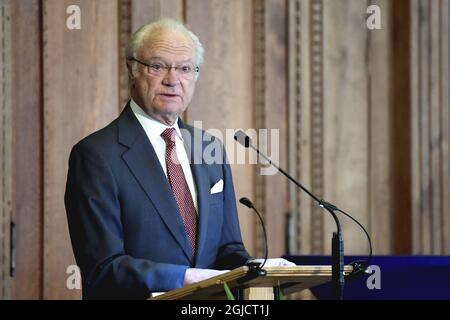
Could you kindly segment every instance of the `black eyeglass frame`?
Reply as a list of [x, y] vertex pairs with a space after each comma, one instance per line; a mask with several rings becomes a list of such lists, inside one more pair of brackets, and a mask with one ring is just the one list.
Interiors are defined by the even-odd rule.
[[[151, 64], [146, 63], [139, 60], [135, 58], [129, 58], [128, 61], [135, 61], [149, 68], [151, 67]], [[171, 72], [170, 71], [173, 67], [175, 70], [176, 71], [179, 67], [171, 65], [170, 66], [166, 66], [166, 68], [163, 68], [167, 70], [167, 72]], [[192, 74], [200, 72], [199, 71], [199, 66], [194, 66], [194, 68], [192, 72]]]

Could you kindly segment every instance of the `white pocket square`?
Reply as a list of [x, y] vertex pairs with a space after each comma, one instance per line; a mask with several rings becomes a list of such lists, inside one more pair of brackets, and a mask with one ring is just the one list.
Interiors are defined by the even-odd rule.
[[222, 179], [221, 179], [210, 189], [210, 193], [213, 194], [218, 193], [223, 191], [223, 186], [224, 184]]

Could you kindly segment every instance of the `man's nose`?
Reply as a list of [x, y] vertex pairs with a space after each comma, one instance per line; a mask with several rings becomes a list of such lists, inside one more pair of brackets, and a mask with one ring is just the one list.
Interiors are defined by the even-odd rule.
[[163, 84], [169, 86], [174, 86], [178, 84], [179, 82], [179, 77], [177, 71], [175, 67], [170, 67], [166, 72], [163, 79]]

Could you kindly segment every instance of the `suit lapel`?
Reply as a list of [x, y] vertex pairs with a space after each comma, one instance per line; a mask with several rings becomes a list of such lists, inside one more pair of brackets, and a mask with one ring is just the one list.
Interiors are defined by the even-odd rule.
[[145, 132], [134, 115], [128, 104], [119, 118], [119, 142], [130, 148], [121, 156], [145, 192], [158, 213], [172, 234], [183, 250], [187, 258], [193, 263], [193, 259], [189, 242], [185, 231], [183, 222], [169, 183], [162, 169], [158, 158]]
[[[210, 184], [208, 170], [203, 161], [202, 152], [203, 154], [202, 141], [202, 132], [191, 127], [186, 126], [180, 119], [178, 123], [182, 133], [185, 145], [189, 158], [197, 191], [197, 198], [199, 219], [198, 230], [197, 245], [196, 264], [198, 264], [201, 258], [202, 251], [205, 245], [206, 233], [208, 224], [209, 212]], [[198, 131], [196, 136], [194, 130]]]

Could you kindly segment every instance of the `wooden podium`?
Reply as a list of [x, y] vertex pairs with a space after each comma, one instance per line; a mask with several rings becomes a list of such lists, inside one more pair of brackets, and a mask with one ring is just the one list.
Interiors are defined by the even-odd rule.
[[[307, 289], [331, 281], [332, 271], [331, 266], [304, 266], [282, 267], [265, 267], [266, 275], [262, 276], [258, 276], [247, 267], [243, 266], [220, 275], [194, 284], [167, 292], [150, 298], [157, 300], [165, 299], [172, 300], [180, 299], [191, 300], [212, 300], [221, 299], [226, 300], [224, 288], [224, 282], [226, 282], [230, 289], [234, 290], [240, 294], [236, 299], [253, 300], [273, 300], [275, 297], [274, 292], [274, 288], [281, 288], [284, 295]], [[352, 271], [352, 266], [344, 266], [344, 274], [347, 275]]]

